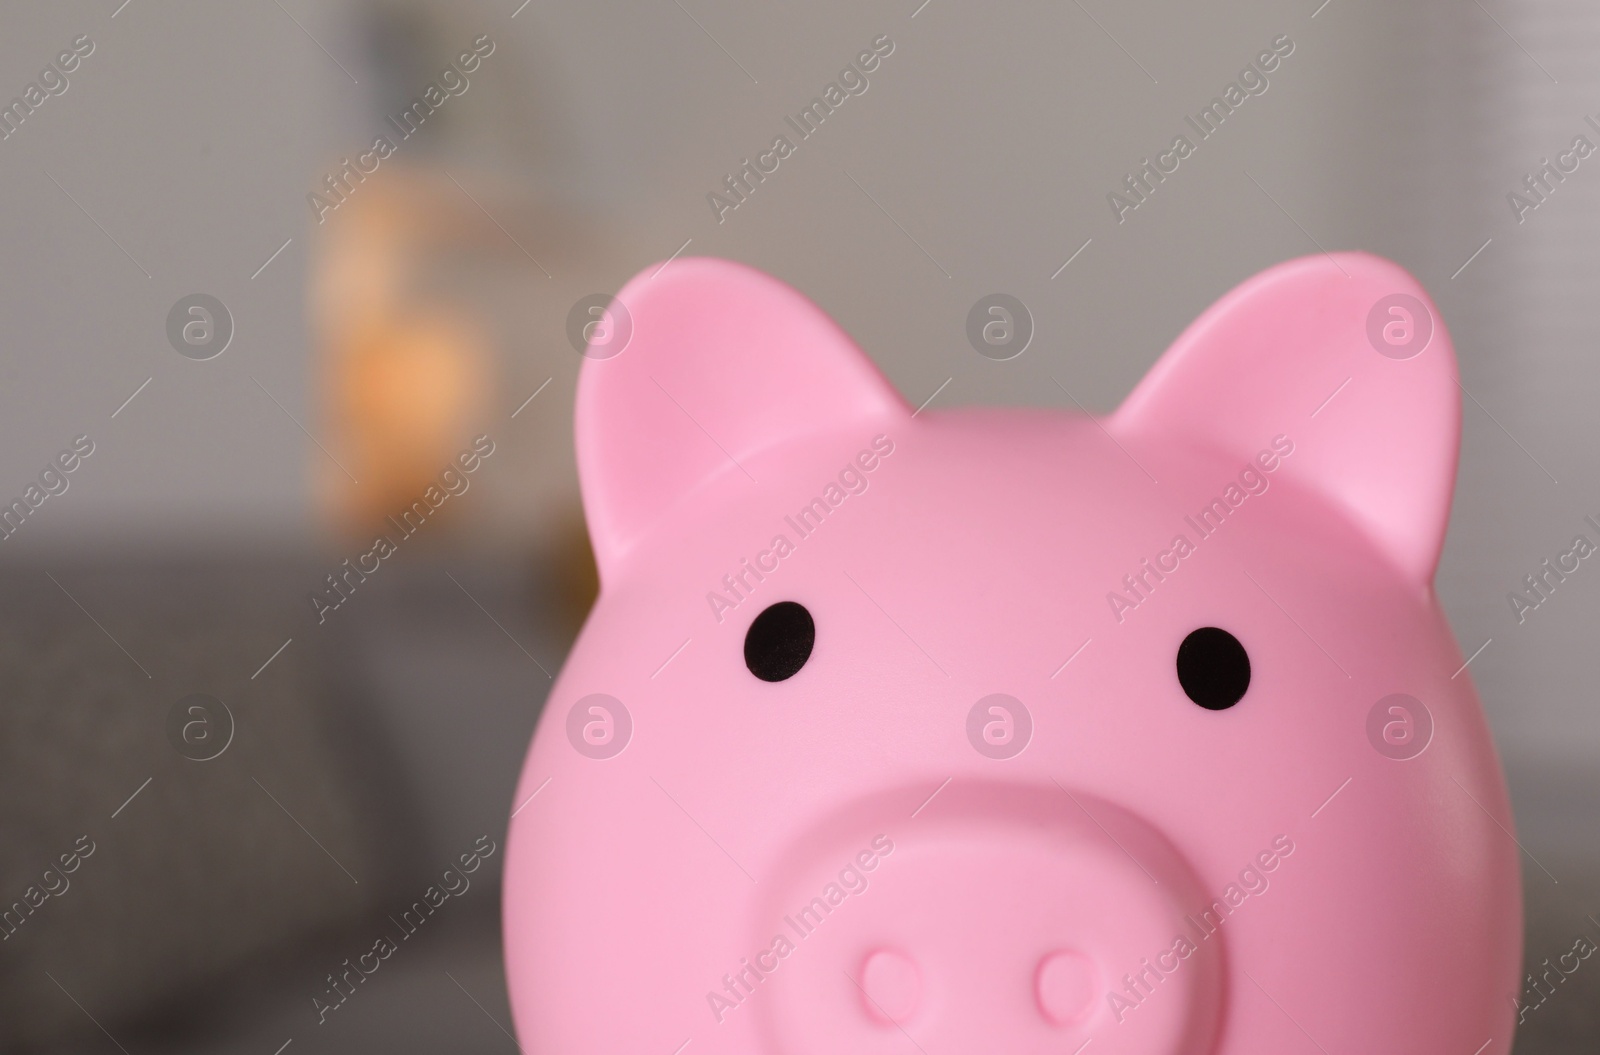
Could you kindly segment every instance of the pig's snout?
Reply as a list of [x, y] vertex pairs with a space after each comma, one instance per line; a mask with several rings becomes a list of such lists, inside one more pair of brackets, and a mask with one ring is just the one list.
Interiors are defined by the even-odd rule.
[[902, 1055], [908, 1036], [928, 1052], [1071, 1053], [1093, 1037], [1095, 1051], [1147, 1055], [1189, 1055], [1210, 1050], [1219, 1014], [1223, 934], [1198, 939], [1185, 914], [1203, 902], [1190, 870], [1165, 838], [1124, 809], [1080, 792], [953, 784], [914, 819], [876, 800], [841, 814], [828, 830], [802, 839], [777, 895], [762, 907], [757, 942], [777, 950], [761, 962], [773, 965], [751, 989], [772, 1050], [792, 1055]]

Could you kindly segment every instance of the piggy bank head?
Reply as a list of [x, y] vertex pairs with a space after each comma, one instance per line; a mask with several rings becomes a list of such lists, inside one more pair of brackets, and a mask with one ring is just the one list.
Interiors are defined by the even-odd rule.
[[1431, 589], [1453, 487], [1461, 408], [1450, 341], [1425, 291], [1395, 265], [1361, 254], [1292, 261], [1248, 281], [1198, 319], [1110, 417], [1021, 409], [912, 410], [836, 325], [782, 283], [726, 261], [682, 260], [633, 280], [605, 318], [577, 389], [578, 464], [602, 586], [597, 604], [550, 696], [514, 802], [504, 893], [510, 999], [525, 1051], [600, 1055], [964, 1055], [974, 1052], [1158, 1055], [1509, 1051], [1521, 938], [1517, 847], [1497, 761], [1463, 661]]

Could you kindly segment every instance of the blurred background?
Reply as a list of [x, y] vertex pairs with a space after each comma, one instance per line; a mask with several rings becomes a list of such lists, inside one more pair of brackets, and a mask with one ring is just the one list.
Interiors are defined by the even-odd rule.
[[[0, 903], [35, 888], [33, 911], [0, 922], [0, 1046], [26, 1052], [514, 1051], [500, 965], [499, 871], [514, 782], [543, 699], [595, 591], [569, 438], [582, 302], [675, 255], [731, 256], [783, 277], [835, 316], [915, 405], [1067, 403], [1051, 374], [1094, 412], [1112, 410], [1194, 315], [1259, 268], [1319, 250], [1364, 249], [1397, 259], [1429, 286], [1457, 341], [1466, 411], [1460, 482], [1438, 586], [1506, 760], [1526, 869], [1529, 968], [1600, 935], [1600, 572], [1578, 572], [1520, 622], [1507, 596], [1599, 517], [1600, 156], [1537, 176], [1581, 136], [1600, 147], [1600, 9], [1585, 0], [1006, 3], [459, 0], [16, 0], [0, 13], [0, 317], [0, 650], [5, 721], [0, 746]], [[1590, 966], [1525, 1017], [1518, 1052], [1593, 1051], [1600, 1036], [1600, 968]], [[967, 341], [968, 310], [994, 292], [1021, 300], [1035, 328], [1027, 354], [995, 362]], [[885, 35], [894, 46], [855, 94], [803, 140], [788, 124], [852, 58]], [[1261, 88], [1203, 140], [1185, 123], [1281, 37], [1293, 46]], [[1138, 207], [1118, 209], [1108, 196], [1181, 133], [1198, 146]], [[445, 899], [365, 983], [339, 980], [431, 888]], [[796, 148], [741, 202], [726, 181], [783, 134]], [[467, 852], [477, 869], [443, 876]]]

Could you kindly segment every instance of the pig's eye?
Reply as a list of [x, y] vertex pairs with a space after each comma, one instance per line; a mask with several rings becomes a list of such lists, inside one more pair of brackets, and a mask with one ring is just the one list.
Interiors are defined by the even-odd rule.
[[783, 601], [768, 607], [756, 617], [748, 629], [744, 645], [744, 657], [748, 668], [756, 677], [769, 682], [778, 682], [790, 678], [804, 666], [812, 652], [815, 640], [815, 624], [808, 610], [800, 604], [792, 601]]
[[1194, 703], [1211, 710], [1222, 710], [1231, 707], [1241, 699], [1249, 686], [1251, 670], [1249, 658], [1242, 644], [1230, 632], [1214, 627], [1203, 627], [1192, 632], [1185, 638], [1178, 649], [1176, 661], [1177, 674], [1182, 688]]

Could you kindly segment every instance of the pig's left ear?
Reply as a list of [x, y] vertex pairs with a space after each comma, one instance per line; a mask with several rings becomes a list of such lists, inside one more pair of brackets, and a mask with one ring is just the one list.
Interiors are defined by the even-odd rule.
[[1439, 315], [1422, 287], [1398, 265], [1364, 253], [1343, 253], [1293, 260], [1257, 275], [1222, 298], [1183, 333], [1110, 420], [1115, 432], [1201, 446], [1249, 460], [1281, 434], [1295, 447], [1279, 471], [1318, 490], [1366, 532], [1414, 582], [1431, 583], [1442, 545], [1455, 477], [1461, 410], [1453, 348]]
[[790, 287], [758, 271], [725, 260], [687, 258], [641, 272], [614, 297], [632, 323], [629, 336], [619, 311], [612, 310], [610, 338], [621, 350], [592, 345], [579, 375], [576, 404], [576, 453], [588, 527], [602, 577], [614, 567], [668, 509], [716, 474], [739, 471], [749, 454], [799, 438], [860, 423], [864, 429], [908, 416], [909, 408], [852, 340], [823, 312]]

